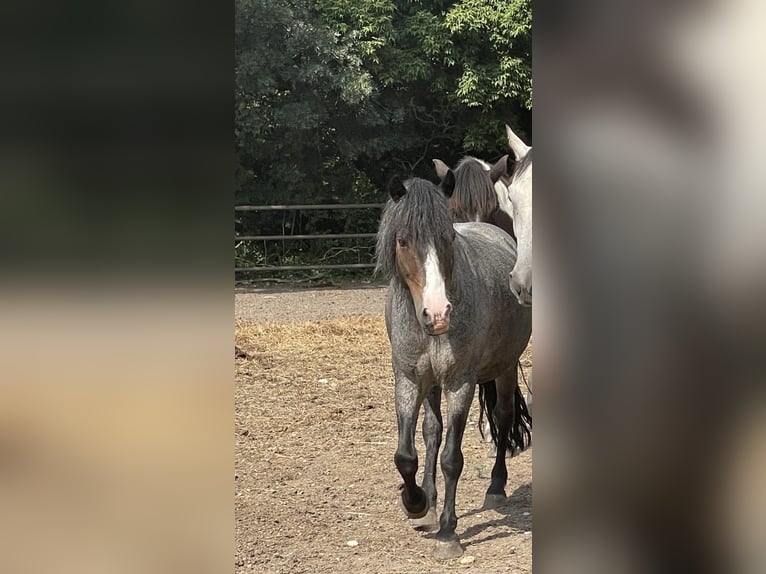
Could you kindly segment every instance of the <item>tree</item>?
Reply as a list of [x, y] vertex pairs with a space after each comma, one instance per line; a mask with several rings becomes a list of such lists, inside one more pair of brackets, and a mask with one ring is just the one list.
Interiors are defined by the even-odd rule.
[[504, 123], [516, 124], [524, 132], [528, 132], [532, 99], [531, 70], [531, 5], [529, 0], [466, 0], [457, 3], [440, 0], [317, 0], [317, 8], [332, 28], [356, 44], [359, 56], [372, 77], [375, 90], [373, 97], [390, 116], [387, 125], [394, 126], [399, 133], [410, 130], [421, 136], [405, 137], [399, 149], [415, 159], [409, 163], [416, 166], [421, 154], [411, 155], [429, 145], [429, 139], [449, 144], [454, 154], [465, 151], [482, 152], [502, 145]]
[[235, 24], [235, 140], [240, 169], [239, 186], [243, 198], [281, 198], [286, 200], [316, 196], [327, 164], [337, 168], [333, 139], [334, 123], [352, 115], [372, 91], [370, 75], [362, 69], [360, 60], [338, 35], [322, 24], [311, 10], [307, 0], [238, 0]]
[[[394, 174], [434, 178], [431, 158], [438, 157], [453, 162], [468, 152], [491, 160], [507, 152], [503, 125], [509, 123], [529, 137], [531, 98], [531, 8], [530, 0], [236, 0], [235, 39], [235, 143], [238, 173], [237, 201], [241, 203], [322, 203], [383, 200], [386, 181]], [[302, 214], [298, 224], [304, 232], [374, 229], [375, 220]], [[286, 222], [274, 216], [257, 221], [259, 231], [283, 233]], [[244, 229], [257, 224], [251, 220], [243, 222]]]

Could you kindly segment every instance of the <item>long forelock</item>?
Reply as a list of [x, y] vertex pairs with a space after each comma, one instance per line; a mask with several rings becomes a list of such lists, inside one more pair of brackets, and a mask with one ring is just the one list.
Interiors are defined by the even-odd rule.
[[396, 277], [396, 245], [397, 233], [402, 230], [406, 230], [411, 244], [418, 250], [421, 257], [425, 258], [425, 250], [428, 245], [433, 245], [438, 252], [449, 247], [453, 235], [452, 221], [446, 199], [435, 185], [425, 180], [411, 179], [406, 182], [408, 193], [397, 202], [388, 201], [384, 210], [379, 228], [376, 245], [376, 272], [387, 278]]
[[487, 171], [479, 160], [466, 155], [457, 165], [454, 171], [455, 175], [455, 187], [449, 203], [455, 221], [475, 221], [477, 217], [484, 221], [488, 220], [493, 213], [499, 208], [498, 200], [491, 180]]

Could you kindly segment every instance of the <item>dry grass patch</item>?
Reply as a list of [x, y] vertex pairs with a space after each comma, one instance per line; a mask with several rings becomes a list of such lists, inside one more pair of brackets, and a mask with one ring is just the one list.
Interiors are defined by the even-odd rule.
[[[329, 574], [343, 571], [364, 574], [391, 574], [405, 572], [447, 572], [466, 568], [459, 564], [436, 564], [431, 557], [433, 538], [411, 529], [398, 506], [399, 475], [393, 463], [397, 435], [389, 345], [382, 314], [315, 321], [242, 323], [236, 327], [235, 343], [241, 352], [236, 362], [236, 454], [235, 471], [236, 571], [284, 574]], [[458, 495], [459, 529], [468, 553], [477, 557], [471, 568], [474, 572], [531, 571], [531, 489], [531, 456], [526, 452], [509, 464], [509, 503], [503, 512], [479, 513], [492, 462], [475, 432], [475, 407], [462, 445], [467, 460]], [[418, 432], [416, 441], [422, 454], [422, 441]], [[521, 364], [528, 363], [531, 357], [528, 350]], [[348, 540], [358, 541], [358, 546], [348, 547]]]
[[[302, 427], [313, 426], [323, 419], [316, 416], [318, 407], [338, 423], [348, 424], [353, 422], [361, 412], [382, 406], [392, 397], [392, 377], [390, 367], [390, 349], [382, 316], [366, 316], [318, 321], [277, 323], [241, 324], [236, 331], [236, 344], [249, 358], [237, 361], [237, 376], [239, 392], [247, 395], [248, 402], [253, 399], [258, 411], [249, 415], [268, 418], [270, 423]], [[257, 395], [284, 397], [286, 403], [258, 403]]]

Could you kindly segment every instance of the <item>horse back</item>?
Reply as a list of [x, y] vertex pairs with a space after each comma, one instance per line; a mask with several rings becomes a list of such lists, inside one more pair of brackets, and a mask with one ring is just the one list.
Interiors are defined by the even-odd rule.
[[454, 224], [458, 235], [456, 239], [461, 255], [456, 255], [455, 278], [461, 285], [462, 299], [453, 311], [456, 320], [461, 314], [467, 324], [463, 328], [473, 333], [477, 340], [485, 339], [486, 348], [504, 349], [511, 354], [522, 352], [531, 334], [531, 310], [520, 306], [510, 288], [509, 275], [515, 264], [517, 256], [516, 242], [511, 236], [496, 226], [480, 223]]
[[494, 276], [499, 276], [505, 273], [507, 282], [507, 272], [511, 270], [515, 264], [517, 256], [517, 246], [514, 237], [500, 227], [495, 224], [470, 222], [453, 224], [457, 234], [456, 241], [456, 256], [462, 255], [470, 267], [481, 270], [479, 277], [484, 278], [485, 282], [492, 282]]

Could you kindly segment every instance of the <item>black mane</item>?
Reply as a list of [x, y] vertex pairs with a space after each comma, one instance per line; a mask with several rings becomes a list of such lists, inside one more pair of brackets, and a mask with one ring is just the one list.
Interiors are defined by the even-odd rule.
[[438, 252], [451, 248], [454, 231], [446, 197], [438, 186], [424, 179], [415, 178], [405, 181], [406, 194], [397, 201], [390, 199], [387, 203], [382, 216], [377, 237], [376, 252], [376, 272], [388, 278], [396, 276], [396, 243], [398, 234], [403, 234], [414, 248], [419, 250], [424, 258], [423, 250], [429, 244], [434, 246]]

